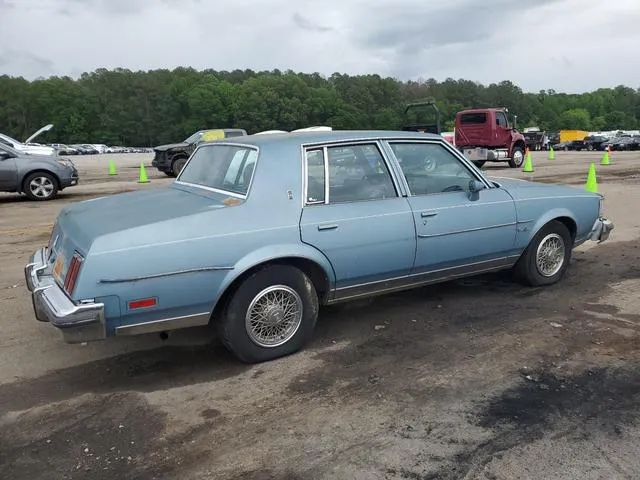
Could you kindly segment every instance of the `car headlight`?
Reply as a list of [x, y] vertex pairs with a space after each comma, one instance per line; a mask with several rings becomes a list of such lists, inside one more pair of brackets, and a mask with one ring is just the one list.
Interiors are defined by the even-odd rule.
[[62, 158], [59, 158], [55, 160], [60, 164], [67, 167], [74, 167], [74, 164], [70, 160]]

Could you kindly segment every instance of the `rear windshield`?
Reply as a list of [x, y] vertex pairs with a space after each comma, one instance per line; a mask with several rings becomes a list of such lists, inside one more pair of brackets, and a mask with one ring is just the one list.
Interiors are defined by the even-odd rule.
[[176, 181], [246, 197], [251, 182], [258, 153], [256, 149], [250, 147], [219, 144], [210, 144], [202, 146], [195, 151], [179, 175]]
[[461, 124], [482, 124], [486, 123], [486, 113], [469, 113], [467, 114], [461, 114], [460, 120]]

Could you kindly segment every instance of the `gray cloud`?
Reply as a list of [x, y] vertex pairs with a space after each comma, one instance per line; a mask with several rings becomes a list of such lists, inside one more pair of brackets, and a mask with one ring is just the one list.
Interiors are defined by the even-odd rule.
[[31, 77], [37, 77], [42, 75], [39, 72], [49, 72], [55, 69], [54, 63], [50, 60], [29, 51], [9, 48], [7, 49], [0, 50], [0, 67], [3, 68], [18, 64], [25, 70], [32, 72]]
[[55, 3], [62, 5], [61, 9], [66, 13], [77, 13], [81, 11], [85, 12], [89, 11], [117, 16], [133, 16], [145, 14], [150, 10], [162, 6], [167, 6], [176, 8], [181, 7], [189, 8], [193, 6], [201, 3], [201, 0], [49, 0]]
[[476, 0], [457, 0], [418, 10], [413, 0], [398, 0], [394, 2], [382, 2], [361, 17], [358, 23], [358, 32], [355, 36], [356, 41], [366, 50], [390, 49], [399, 56], [398, 61], [402, 62], [407, 61], [406, 56], [414, 56], [426, 51], [440, 48], [470, 44], [475, 44], [495, 38], [501, 38], [503, 42], [509, 42], [511, 38], [505, 36], [505, 32], [516, 23], [525, 31], [526, 19], [536, 15], [536, 11], [546, 6], [563, 2], [565, 0], [539, 0], [535, 2], [527, 3], [510, 0], [496, 0], [489, 2], [480, 2]]
[[297, 12], [293, 13], [293, 22], [300, 28], [304, 30], [319, 32], [328, 32], [334, 29], [333, 28], [320, 25], [312, 22], [308, 19]]
[[91, 11], [99, 13], [106, 13], [112, 15], [133, 15], [143, 13], [148, 6], [149, 2], [143, 2], [131, 0], [59, 0], [57, 3], [61, 4], [61, 9], [71, 15], [76, 14], [82, 11], [86, 12]]
[[[513, 0], [323, 0], [235, 0], [231, 2], [207, 0], [0, 0], [3, 24], [0, 34], [0, 72], [32, 78], [51, 75], [72, 75], [102, 67], [144, 69], [190, 66], [200, 69], [287, 69], [328, 74], [339, 72], [352, 74], [377, 73], [402, 79], [459, 77], [487, 84], [507, 79], [530, 91], [552, 88], [558, 91], [582, 91], [623, 83], [637, 88], [640, 68], [627, 57], [640, 42], [640, 32], [634, 25], [640, 13], [638, 0], [539, 0], [525, 3]], [[607, 67], [596, 68], [594, 58]]]

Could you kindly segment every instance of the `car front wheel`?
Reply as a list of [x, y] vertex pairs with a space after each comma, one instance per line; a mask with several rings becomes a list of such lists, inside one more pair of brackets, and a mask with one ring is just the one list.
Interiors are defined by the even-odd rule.
[[527, 285], [535, 286], [548, 285], [555, 283], [560, 280], [567, 268], [571, 258], [572, 240], [570, 232], [562, 222], [556, 221], [551, 221], [542, 228], [533, 238], [514, 267], [514, 272], [519, 281]]
[[23, 191], [28, 198], [32, 200], [41, 201], [50, 200], [56, 197], [58, 190], [57, 181], [51, 174], [44, 172], [34, 172], [28, 176], [24, 181]]
[[256, 272], [243, 281], [233, 294], [224, 309], [222, 316], [216, 324], [222, 344], [244, 363], [258, 363], [291, 354], [301, 349], [311, 337], [317, 321], [319, 304], [316, 290], [309, 278], [297, 268], [285, 265], [271, 265]]

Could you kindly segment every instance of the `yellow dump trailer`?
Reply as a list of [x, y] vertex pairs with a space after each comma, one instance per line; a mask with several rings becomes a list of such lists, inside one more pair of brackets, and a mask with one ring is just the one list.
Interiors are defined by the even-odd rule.
[[589, 131], [575, 130], [561, 130], [559, 135], [560, 135], [560, 143], [576, 140], [582, 140], [589, 135]]

